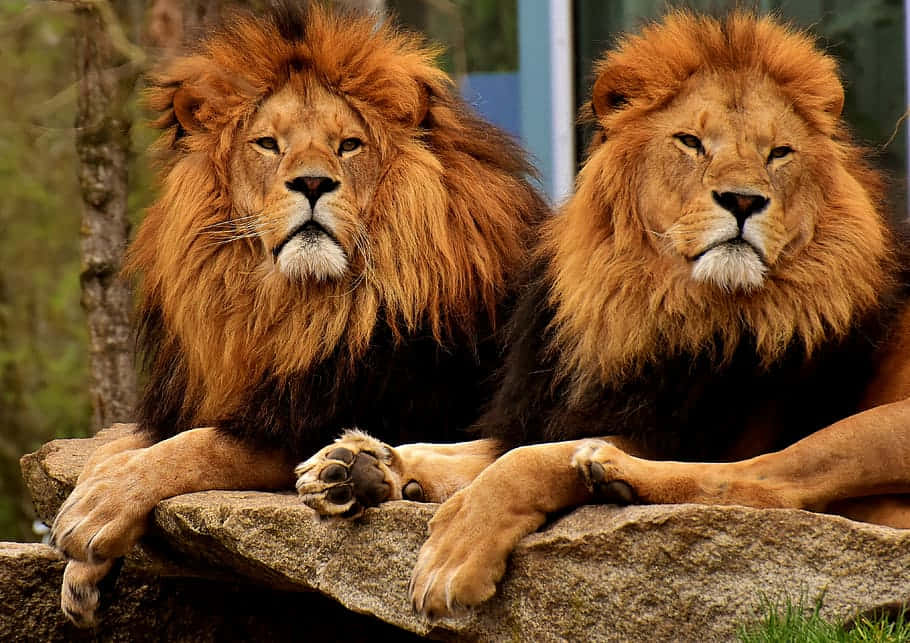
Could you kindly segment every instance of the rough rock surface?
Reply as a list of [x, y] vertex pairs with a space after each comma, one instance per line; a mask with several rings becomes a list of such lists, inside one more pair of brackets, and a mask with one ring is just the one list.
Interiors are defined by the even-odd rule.
[[[320, 592], [356, 612], [371, 614], [395, 626], [423, 635], [464, 640], [728, 640], [740, 624], [756, 616], [760, 596], [806, 596], [810, 601], [824, 592], [824, 616], [843, 619], [910, 600], [910, 530], [898, 531], [800, 511], [691, 506], [583, 507], [523, 540], [513, 555], [499, 595], [483, 607], [460, 617], [431, 623], [413, 614], [407, 601], [407, 580], [435, 506], [396, 502], [367, 511], [362, 521], [352, 525], [319, 520], [291, 494], [248, 492], [202, 492], [161, 502], [141, 557], [143, 569], [164, 557], [187, 574], [231, 574], [272, 589]], [[89, 440], [55, 441], [23, 459], [23, 471], [41, 516], [53, 516], [94, 443]]]
[[[105, 604], [100, 613], [101, 623], [95, 630], [80, 630], [67, 621], [59, 608], [59, 588], [65, 563], [51, 547], [42, 544], [0, 543], [0, 630], [0, 641], [70, 642], [97, 641], [130, 643], [167, 641], [200, 643], [221, 641], [296, 640], [314, 635], [330, 640], [365, 640], [364, 632], [384, 633], [398, 640], [399, 631], [365, 616], [351, 614], [335, 603], [317, 595], [295, 593], [235, 583], [214, 582], [197, 578], [159, 577], [135, 566], [127, 566], [107, 584]], [[313, 624], [303, 624], [301, 614], [320, 614], [321, 619]]]

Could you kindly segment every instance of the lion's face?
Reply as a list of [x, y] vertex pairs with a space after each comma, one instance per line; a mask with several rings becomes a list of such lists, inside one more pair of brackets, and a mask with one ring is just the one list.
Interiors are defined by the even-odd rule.
[[265, 260], [291, 279], [337, 280], [349, 273], [362, 229], [362, 219], [379, 178], [379, 158], [362, 119], [345, 100], [311, 79], [299, 75], [282, 89], [267, 99], [241, 131], [234, 144], [230, 168], [234, 207], [233, 217], [238, 234], [256, 236], [261, 242]]
[[693, 75], [676, 98], [647, 121], [648, 138], [640, 155], [644, 162], [638, 208], [661, 253], [669, 255], [698, 282], [711, 283], [729, 291], [749, 291], [760, 287], [779, 263], [796, 254], [811, 240], [820, 198], [809, 179], [814, 146], [825, 144], [822, 136], [814, 137], [807, 125], [772, 81], [747, 78], [742, 73], [708, 73]]

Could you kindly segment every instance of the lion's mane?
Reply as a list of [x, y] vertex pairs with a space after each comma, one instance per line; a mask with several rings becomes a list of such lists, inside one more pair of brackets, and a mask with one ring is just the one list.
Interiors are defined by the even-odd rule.
[[[513, 275], [524, 261], [528, 226], [540, 218], [546, 207], [524, 178], [533, 171], [510, 138], [475, 117], [456, 95], [450, 79], [433, 64], [436, 53], [418, 37], [364, 15], [334, 12], [314, 2], [307, 9], [281, 8], [262, 18], [236, 12], [191, 52], [171, 61], [152, 77], [147, 99], [163, 132], [155, 146], [163, 159], [161, 195], [143, 221], [129, 254], [129, 270], [140, 278], [141, 318], [150, 382], [142, 414], [148, 427], [162, 435], [193, 426], [258, 421], [279, 436], [281, 423], [307, 424], [306, 413], [249, 417], [244, 406], [273, 403], [278, 388], [284, 404], [295, 405], [294, 397], [337, 393], [357, 372], [377, 341], [394, 345], [419, 335], [446, 349], [469, 344], [492, 327]], [[228, 163], [236, 136], [264, 99], [285, 85], [298, 72], [307, 72], [360, 113], [384, 167], [369, 212], [362, 213], [367, 247], [350, 281], [295, 282], [278, 273], [263, 275], [261, 251], [250, 238], [222, 244], [211, 232], [231, 221], [233, 196]], [[200, 126], [190, 134], [181, 126], [180, 110]]]
[[[653, 439], [656, 454], [668, 457], [722, 457], [752, 408], [757, 416], [763, 412], [759, 401], [776, 395], [799, 408], [793, 392], [800, 391], [807, 407], [842, 394], [844, 407], [855, 402], [857, 382], [871, 373], [876, 345], [897, 305], [898, 275], [893, 234], [883, 212], [883, 182], [848, 135], [839, 115], [844, 97], [835, 62], [817, 49], [809, 35], [747, 13], [735, 13], [723, 20], [678, 11], [624, 39], [596, 66], [591, 109], [598, 129], [577, 182], [577, 191], [562, 210], [545, 224], [537, 260], [537, 279], [519, 304], [512, 327], [512, 348], [506, 362], [504, 382], [484, 423], [489, 434], [519, 443], [618, 433]], [[773, 81], [812, 130], [823, 134], [824, 144], [811, 149], [813, 177], [803, 186], [821, 206], [813, 238], [798, 255], [783, 258], [759, 290], [735, 293], [692, 280], [689, 265], [662, 257], [641, 213], [667, 195], [639, 192], [648, 133], [640, 125], [675, 98], [686, 81], [696, 73], [714, 73], [716, 79], [730, 72]], [[792, 413], [795, 430], [808, 432], [846, 411], [827, 401], [828, 416]], [[828, 370], [827, 393], [800, 387], [807, 376]]]
[[[578, 192], [557, 222], [545, 231], [544, 253], [551, 257], [558, 349], [565, 357], [563, 367], [577, 378], [609, 379], [619, 372], [673, 352], [700, 350], [720, 337], [719, 348], [728, 353], [736, 348], [744, 334], [754, 336], [758, 353], [770, 365], [798, 341], [809, 355], [821, 343], [844, 336], [861, 316], [875, 306], [891, 284], [892, 252], [890, 235], [882, 215], [882, 178], [865, 163], [862, 151], [852, 144], [839, 117], [844, 99], [834, 60], [820, 52], [808, 35], [790, 30], [768, 18], [757, 19], [747, 14], [734, 14], [724, 21], [679, 12], [627, 39], [597, 65], [593, 99], [605, 136], [621, 139], [626, 147], [616, 154], [616, 146], [594, 148], [578, 180]], [[712, 287], [693, 283], [687, 272], [662, 265], [648, 243], [640, 211], [665, 195], [636, 193], [637, 174], [648, 159], [636, 154], [636, 124], [673, 99], [689, 76], [704, 69], [737, 70], [771, 78], [810, 126], [829, 135], [829, 145], [811, 150], [814, 175], [804, 190], [812, 190], [823, 203], [812, 243], [800, 255], [783, 263], [784, 274], [770, 280], [761, 291], [734, 296]]]

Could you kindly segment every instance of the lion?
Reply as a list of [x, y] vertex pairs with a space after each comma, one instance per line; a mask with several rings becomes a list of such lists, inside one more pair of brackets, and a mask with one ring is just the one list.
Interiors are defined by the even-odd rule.
[[[160, 198], [149, 209], [128, 252], [127, 271], [139, 282], [139, 339], [147, 378], [135, 429], [97, 450], [53, 522], [53, 543], [68, 559], [60, 603], [66, 615], [78, 625], [92, 625], [99, 600], [97, 584], [144, 532], [147, 517], [159, 500], [183, 493], [213, 489], [293, 489], [293, 466], [344, 430], [357, 427], [390, 442], [457, 441], [491, 396], [490, 374], [502, 362], [497, 327], [508, 311], [534, 226], [545, 217], [548, 208], [529, 181], [534, 171], [510, 137], [476, 117], [458, 96], [449, 77], [434, 64], [437, 52], [420, 38], [367, 15], [339, 12], [315, 3], [307, 9], [285, 6], [260, 17], [235, 11], [195, 49], [168, 62], [151, 78], [147, 99], [162, 133], [156, 145], [162, 159]], [[351, 495], [347, 507], [353, 517], [372, 499]], [[385, 492], [399, 498], [408, 492], [400, 487]], [[471, 443], [483, 455], [485, 443]]]
[[[850, 138], [841, 117], [844, 96], [835, 61], [818, 49], [810, 35], [743, 11], [720, 19], [673, 11], [661, 21], [625, 38], [597, 64], [592, 96], [593, 117], [599, 129], [577, 181], [577, 192], [543, 228], [531, 279], [515, 308], [501, 380], [490, 409], [478, 423], [497, 449], [515, 446], [476, 476], [448, 484], [465, 486], [439, 507], [413, 573], [409, 592], [415, 609], [435, 617], [491, 598], [516, 541], [544, 524], [547, 514], [590, 502], [697, 503], [808, 509], [899, 527], [910, 527], [910, 312], [903, 235], [885, 216], [883, 180]], [[385, 479], [415, 477], [394, 456]]]

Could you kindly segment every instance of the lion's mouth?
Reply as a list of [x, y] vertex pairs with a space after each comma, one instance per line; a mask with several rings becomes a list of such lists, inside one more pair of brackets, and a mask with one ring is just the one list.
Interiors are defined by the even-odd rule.
[[753, 251], [762, 264], [767, 266], [767, 262], [765, 257], [761, 250], [751, 243], [742, 237], [738, 236], [733, 238], [715, 242], [711, 244], [695, 255], [689, 258], [689, 262], [696, 262], [714, 249], [726, 246], [732, 248], [740, 246], [744, 246]]
[[314, 242], [323, 236], [329, 240], [340, 248], [341, 245], [332, 233], [315, 219], [310, 219], [305, 222], [293, 228], [289, 234], [277, 245], [273, 248], [272, 253], [276, 259], [289, 242], [295, 238], [299, 237], [305, 241], [309, 240]]

